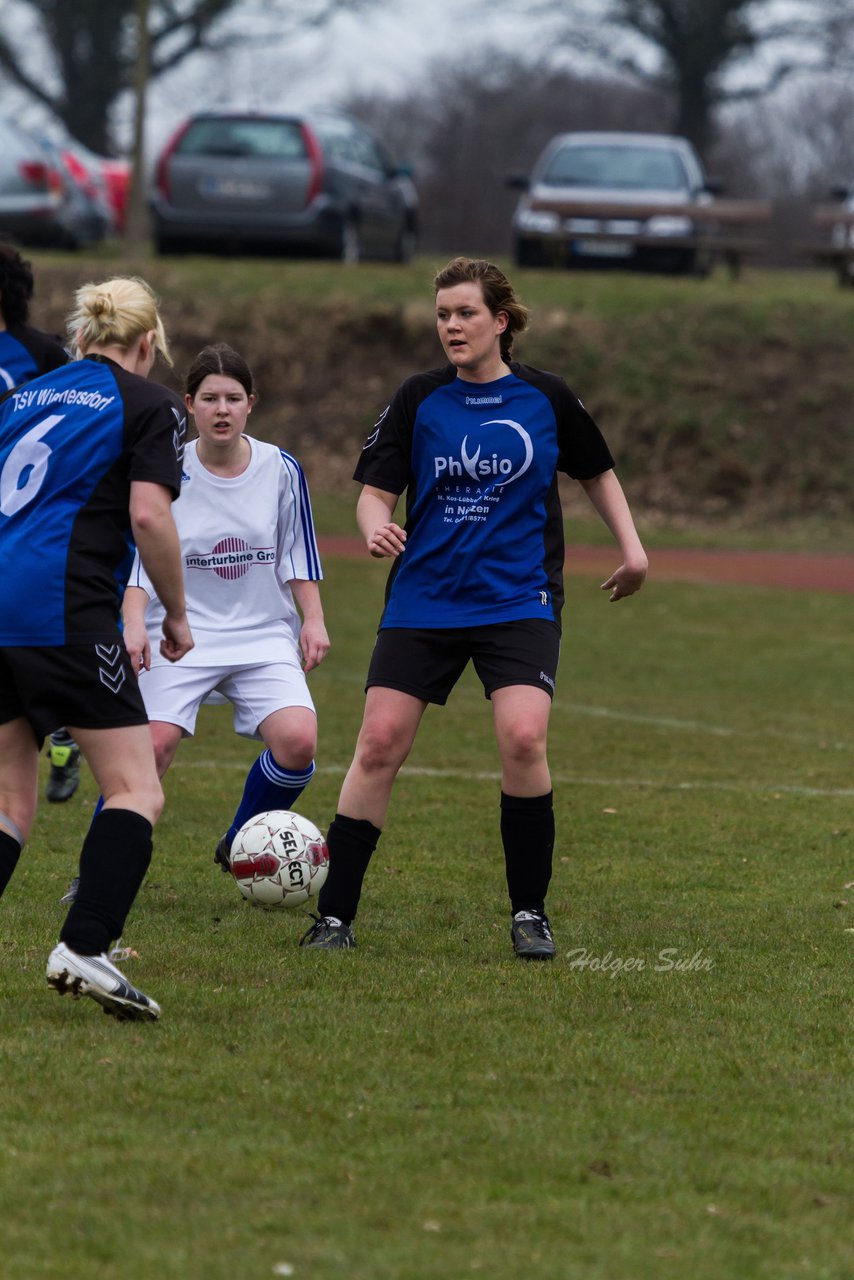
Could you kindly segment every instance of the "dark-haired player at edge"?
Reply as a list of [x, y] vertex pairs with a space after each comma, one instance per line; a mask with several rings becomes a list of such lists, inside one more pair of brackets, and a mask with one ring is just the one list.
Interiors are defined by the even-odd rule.
[[106, 952], [120, 934], [152, 857], [152, 829], [164, 805], [149, 727], [137, 680], [119, 629], [115, 571], [126, 556], [130, 533], [165, 608], [161, 652], [175, 662], [193, 645], [186, 616], [179, 542], [170, 506], [179, 493], [186, 421], [183, 407], [173, 392], [148, 380], [158, 351], [169, 359], [168, 344], [152, 291], [142, 280], [119, 278], [79, 288], [68, 326], [73, 348], [83, 357], [9, 392], [0, 404], [0, 571], [6, 588], [0, 596], [0, 895], [11, 879], [36, 813], [39, 745], [45, 734], [65, 724], [78, 742], [104, 797], [104, 807], [93, 820], [81, 854], [80, 886], [47, 964], [47, 981], [57, 992], [90, 996], [119, 1019], [155, 1020], [160, 1012], [158, 1004], [128, 982]]
[[[0, 394], [67, 363], [69, 355], [60, 338], [29, 325], [29, 312], [34, 286], [32, 267], [11, 243], [0, 239]], [[46, 799], [53, 803], [62, 803], [71, 798], [78, 789], [80, 772], [80, 750], [65, 728], [60, 728], [50, 735], [50, 770], [45, 793]]]
[[[394, 558], [378, 635], [370, 665], [362, 727], [328, 835], [331, 869], [319, 896], [319, 915], [300, 945], [328, 950], [355, 946], [352, 928], [368, 864], [379, 840], [394, 780], [410, 750], [428, 703], [443, 704], [471, 659], [491, 705], [501, 767], [500, 828], [511, 908], [511, 936], [515, 953], [523, 959], [552, 959], [555, 947], [546, 910], [555, 832], [547, 734], [559, 656], [564, 544], [557, 472], [574, 476], [617, 541], [623, 561], [603, 585], [613, 602], [635, 593], [645, 581], [647, 561], [607, 447], [595, 423], [561, 377], [511, 360], [513, 337], [527, 326], [528, 314], [501, 270], [487, 262], [457, 257], [434, 280], [438, 334], [449, 364], [409, 378], [399, 387], [366, 444], [354, 478], [363, 484], [356, 517], [371, 556]], [[393, 521], [398, 498], [406, 490], [406, 527]]]

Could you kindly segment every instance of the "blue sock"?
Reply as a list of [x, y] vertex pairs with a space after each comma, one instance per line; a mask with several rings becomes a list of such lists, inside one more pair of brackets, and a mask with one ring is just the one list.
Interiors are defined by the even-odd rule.
[[230, 844], [239, 829], [256, 814], [272, 810], [290, 810], [313, 775], [315, 768], [314, 760], [305, 770], [297, 772], [288, 770], [278, 765], [268, 748], [254, 762], [247, 775], [243, 796], [226, 837]]

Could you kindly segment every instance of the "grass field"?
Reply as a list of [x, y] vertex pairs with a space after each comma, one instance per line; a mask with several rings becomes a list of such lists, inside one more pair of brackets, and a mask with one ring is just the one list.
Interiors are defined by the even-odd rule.
[[[550, 907], [560, 954], [553, 966], [526, 966], [512, 958], [496, 829], [498, 785], [486, 702], [467, 676], [444, 711], [429, 713], [406, 772], [401, 776], [357, 923], [358, 950], [336, 955], [299, 951], [304, 914], [255, 912], [212, 864], [212, 847], [231, 813], [253, 746], [232, 736], [226, 710], [211, 708], [170, 774], [154, 864], [127, 927], [128, 973], [163, 1004], [160, 1025], [115, 1024], [90, 1001], [59, 1000], [44, 984], [44, 965], [63, 914], [58, 905], [95, 795], [90, 776], [67, 807], [42, 806], [33, 838], [2, 904], [2, 1135], [0, 1273], [4, 1280], [249, 1280], [286, 1274], [304, 1280], [460, 1280], [468, 1276], [554, 1280], [840, 1280], [851, 1275], [850, 953], [854, 935], [850, 646], [853, 598], [655, 583], [634, 600], [610, 607], [590, 580], [571, 578], [564, 654], [551, 740], [559, 839]], [[317, 775], [299, 807], [326, 828], [361, 715], [362, 681], [382, 592], [383, 566], [330, 561], [325, 594], [334, 651], [312, 681], [322, 721]]]

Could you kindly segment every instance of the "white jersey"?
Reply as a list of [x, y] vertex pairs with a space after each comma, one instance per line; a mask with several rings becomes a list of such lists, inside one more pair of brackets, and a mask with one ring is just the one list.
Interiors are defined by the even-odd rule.
[[[186, 445], [180, 495], [172, 507], [180, 539], [188, 618], [195, 644], [186, 664], [194, 666], [250, 665], [275, 661], [297, 648], [301, 623], [288, 583], [292, 580], [320, 581], [322, 575], [305, 476], [295, 459], [272, 444], [246, 437], [252, 451], [249, 465], [241, 475], [225, 479], [207, 470], [197, 456], [196, 440]], [[164, 610], [137, 554], [128, 585], [142, 587], [150, 597], [145, 616], [153, 665], [163, 665], [159, 647]]]

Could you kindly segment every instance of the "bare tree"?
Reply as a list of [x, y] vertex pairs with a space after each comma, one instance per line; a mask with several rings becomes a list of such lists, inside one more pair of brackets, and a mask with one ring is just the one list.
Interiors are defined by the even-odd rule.
[[150, 51], [149, 24], [151, 0], [135, 0], [136, 12], [136, 47], [134, 73], [134, 112], [131, 175], [126, 224], [123, 239], [126, 254], [131, 255], [139, 251], [147, 232], [144, 196], [144, 176], [145, 162], [144, 141], [147, 92], [150, 75]]
[[690, 138], [704, 155], [712, 143], [717, 109], [724, 103], [765, 96], [794, 72], [816, 72], [827, 66], [854, 65], [854, 10], [850, 0], [528, 0], [528, 21], [548, 19], [558, 36], [552, 52], [591, 57], [623, 76], [667, 94], [673, 105], [668, 127]]
[[[137, 61], [136, 0], [5, 0], [0, 15], [0, 72], [61, 121], [72, 136], [101, 154], [111, 153], [110, 117], [118, 96], [134, 86]], [[149, 75], [153, 79], [176, 67], [191, 54], [205, 50], [216, 52], [254, 38], [252, 19], [263, 28], [263, 40], [284, 40], [302, 30], [325, 23], [336, 11], [362, 11], [376, 0], [258, 0], [251, 6], [241, 3], [242, 20], [237, 28], [228, 28], [225, 22], [238, 0], [151, 0], [149, 8]], [[33, 38], [17, 35], [13, 15], [29, 17], [33, 33], [47, 52], [47, 59], [32, 52]]]
[[619, 82], [612, 76], [586, 76], [541, 64], [530, 63], [485, 47], [477, 56], [465, 52], [455, 60], [441, 59], [431, 66], [423, 82], [402, 98], [353, 97], [345, 103], [350, 112], [381, 132], [400, 160], [412, 164], [421, 201], [421, 247], [426, 251], [500, 253], [509, 252], [511, 216], [517, 197], [504, 182], [511, 171], [528, 171], [550, 136], [569, 129], [624, 128], [660, 130], [666, 127], [667, 103], [651, 89]]

